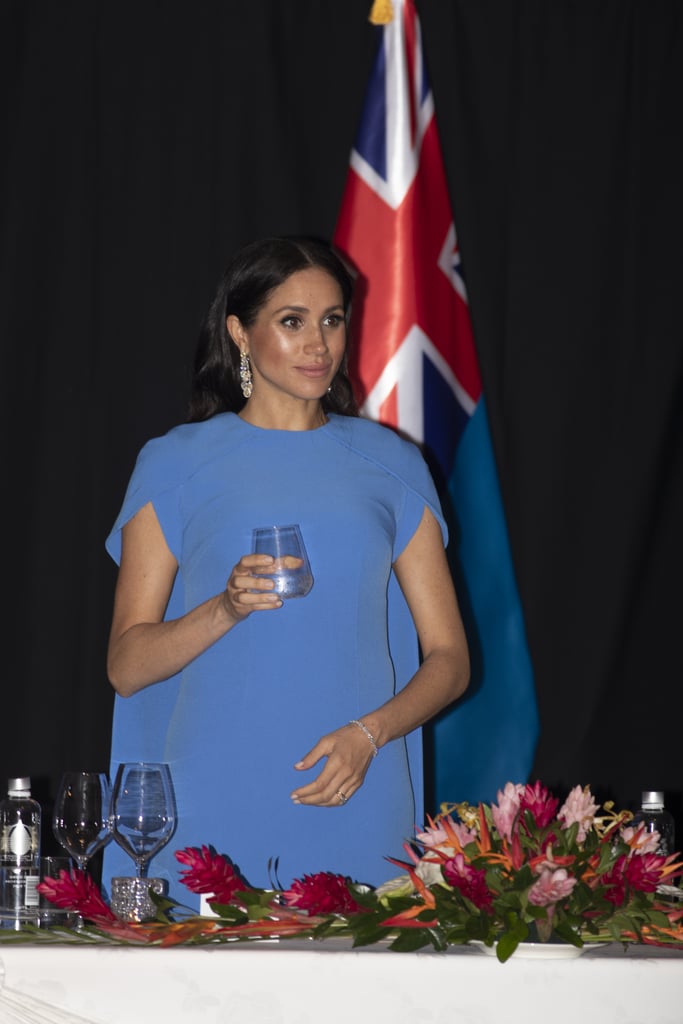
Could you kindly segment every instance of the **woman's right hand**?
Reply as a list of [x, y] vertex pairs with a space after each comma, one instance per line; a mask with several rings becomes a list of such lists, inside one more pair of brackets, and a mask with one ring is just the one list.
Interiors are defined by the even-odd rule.
[[262, 554], [248, 554], [241, 557], [240, 561], [233, 567], [224, 592], [223, 597], [227, 613], [237, 620], [243, 619], [253, 611], [277, 609], [282, 606], [282, 600], [274, 591], [275, 582], [269, 578], [255, 573], [273, 571], [278, 567], [297, 568], [301, 565], [301, 560], [292, 556], [286, 556], [278, 560], [278, 566], [273, 556]]

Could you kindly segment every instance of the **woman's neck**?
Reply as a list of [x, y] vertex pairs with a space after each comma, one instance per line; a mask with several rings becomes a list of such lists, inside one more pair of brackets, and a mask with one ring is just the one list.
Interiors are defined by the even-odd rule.
[[328, 419], [319, 401], [294, 404], [290, 406], [281, 404], [274, 406], [255, 402], [253, 398], [248, 400], [238, 415], [246, 422], [254, 426], [264, 429], [295, 431], [305, 431], [314, 430], [326, 424]]

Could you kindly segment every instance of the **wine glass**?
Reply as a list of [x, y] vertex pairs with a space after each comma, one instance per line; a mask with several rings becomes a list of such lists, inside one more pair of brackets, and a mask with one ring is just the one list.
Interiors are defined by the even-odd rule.
[[55, 838], [74, 860], [81, 871], [85, 871], [90, 858], [111, 839], [111, 824], [109, 815], [110, 797], [110, 785], [107, 775], [102, 771], [64, 771], [59, 784], [54, 807], [52, 825]]
[[[300, 527], [296, 524], [291, 525], [254, 528], [252, 535], [252, 549], [254, 553], [270, 554], [277, 560], [271, 572], [254, 572], [255, 575], [271, 578], [275, 583], [274, 592], [284, 599], [304, 596], [308, 594], [313, 584], [313, 578]], [[289, 568], [283, 565], [282, 561], [288, 555], [301, 560], [301, 565], [296, 568]]]
[[119, 765], [112, 794], [111, 815], [114, 838], [135, 863], [137, 878], [146, 878], [149, 860], [170, 840], [176, 825], [176, 803], [170, 771], [168, 764], [147, 762], [124, 762]]

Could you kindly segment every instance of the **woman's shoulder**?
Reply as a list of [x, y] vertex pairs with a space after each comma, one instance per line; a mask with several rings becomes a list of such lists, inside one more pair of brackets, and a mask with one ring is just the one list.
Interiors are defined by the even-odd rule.
[[189, 448], [205, 442], [215, 436], [222, 435], [229, 431], [233, 420], [238, 419], [231, 413], [219, 413], [206, 420], [179, 424], [172, 427], [162, 435], [151, 438], [145, 444], [142, 450], [150, 449], [162, 451], [166, 449]]
[[136, 467], [137, 471], [157, 474], [178, 479], [192, 474], [200, 466], [211, 460], [229, 445], [231, 438], [236, 432], [235, 422], [239, 418], [229, 413], [220, 413], [204, 421], [176, 425], [163, 434], [147, 441], [139, 452]]
[[359, 457], [372, 463], [388, 476], [396, 480], [422, 502], [427, 503], [444, 527], [440, 504], [431, 470], [418, 445], [412, 440], [401, 435], [393, 429], [361, 417], [335, 417], [332, 424], [336, 440]]
[[425, 462], [417, 443], [401, 435], [394, 429], [363, 417], [348, 417], [336, 416], [333, 423], [338, 440], [366, 457], [383, 462], [387, 461], [417, 465]]

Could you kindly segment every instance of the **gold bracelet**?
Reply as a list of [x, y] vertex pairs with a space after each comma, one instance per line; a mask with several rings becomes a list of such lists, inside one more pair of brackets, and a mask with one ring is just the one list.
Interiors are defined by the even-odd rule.
[[365, 734], [373, 748], [373, 757], [377, 756], [379, 751], [374, 737], [362, 721], [356, 720], [351, 720], [348, 724], [352, 724], [358, 727]]

